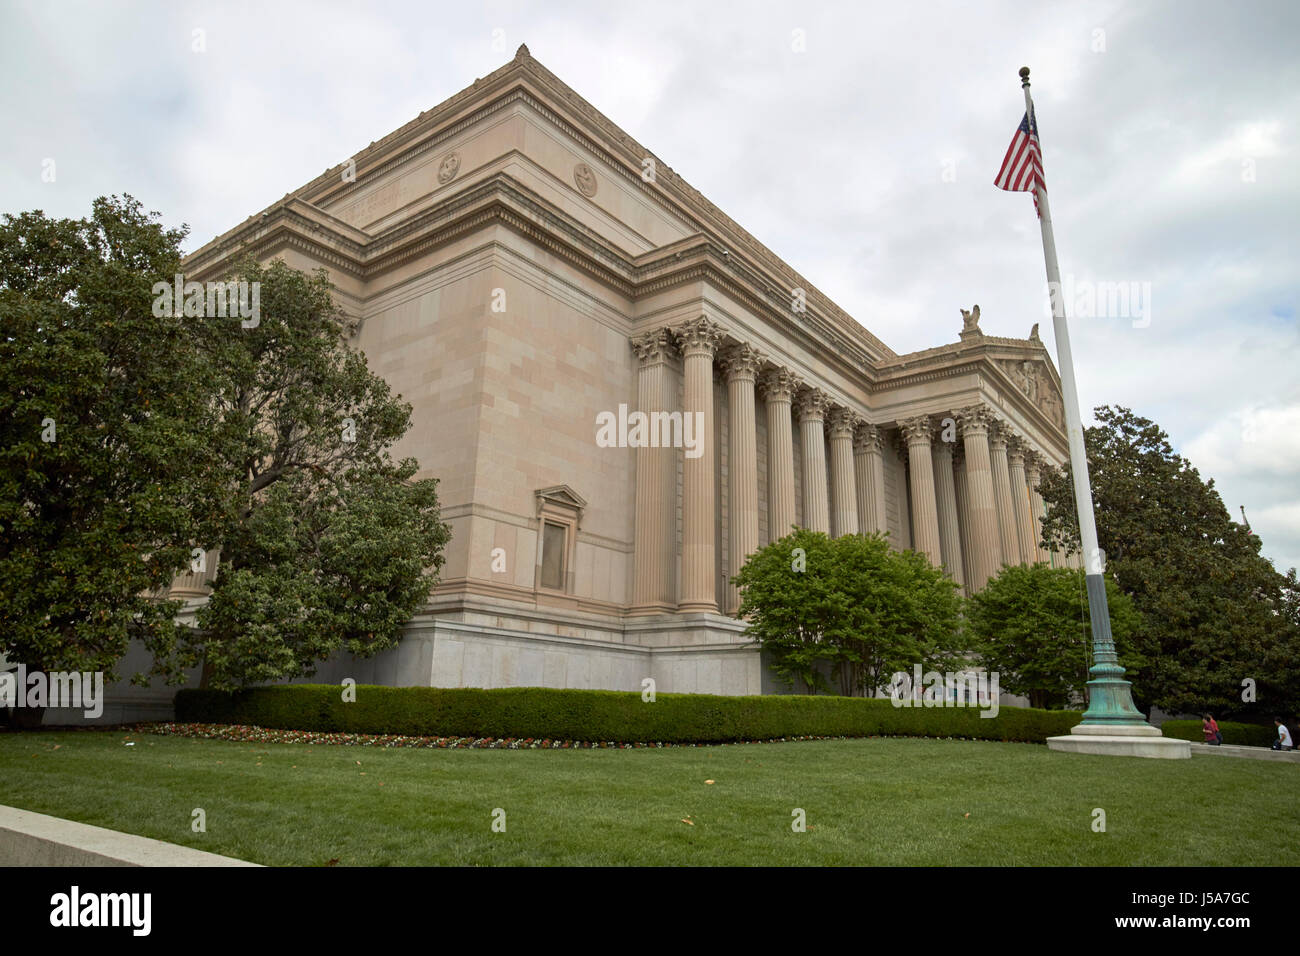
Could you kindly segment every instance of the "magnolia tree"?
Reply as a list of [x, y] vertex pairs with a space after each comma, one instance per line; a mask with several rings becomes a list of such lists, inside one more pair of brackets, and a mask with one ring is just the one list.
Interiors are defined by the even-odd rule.
[[[169, 584], [190, 559], [192, 544], [216, 534], [222, 488], [211, 398], [216, 379], [207, 355], [197, 346], [191, 321], [151, 309], [153, 283], [172, 279], [179, 266], [183, 230], [165, 230], [131, 198], [96, 200], [89, 219], [52, 219], [39, 212], [4, 217], [0, 225], [0, 654], [35, 671], [102, 671], [111, 678], [132, 637], [153, 651], [153, 673], [175, 678], [196, 657], [173, 620], [178, 606], [149, 597]], [[40, 723], [41, 710], [17, 709], [17, 723]]]
[[[440, 521], [435, 479], [416, 479], [418, 464], [389, 454], [410, 425], [410, 410], [350, 344], [352, 329], [334, 305], [325, 274], [305, 275], [276, 262], [267, 268], [246, 262], [238, 272], [252, 301], [213, 311], [202, 295], [159, 305], [158, 290], [171, 288], [182, 268], [180, 245], [186, 231], [165, 229], [133, 199], [98, 199], [88, 220], [57, 220], [36, 212], [0, 219], [0, 655], [31, 670], [103, 671], [110, 680], [133, 638], [144, 643], [153, 664], [133, 680], [176, 679], [201, 660], [208, 683], [221, 687], [299, 676], [339, 649], [368, 655], [396, 643], [402, 625], [423, 606], [436, 579], [450, 530]], [[159, 597], [197, 551], [220, 549], [220, 568], [196, 630], [177, 625], [178, 604]], [[18, 708], [19, 721], [38, 722], [41, 714]]]
[[[1107, 570], [1143, 617], [1132, 643], [1144, 663], [1130, 674], [1139, 707], [1155, 705], [1168, 712], [1210, 710], [1265, 718], [1300, 708], [1300, 628], [1297, 621], [1294, 574], [1280, 574], [1261, 553], [1260, 538], [1247, 526], [1232, 519], [1211, 479], [1203, 479], [1191, 462], [1174, 451], [1165, 432], [1155, 423], [1121, 407], [1101, 406], [1094, 410], [1097, 424], [1084, 430], [1100, 545], [1107, 554]], [[1045, 476], [1040, 488], [1047, 508], [1044, 539], [1077, 549], [1078, 534], [1069, 466]]]
[[840, 694], [872, 696], [897, 671], [911, 672], [917, 663], [927, 670], [948, 670], [961, 661], [960, 599], [955, 585], [920, 552], [893, 550], [882, 535], [847, 535], [836, 537], [800, 528], [754, 553], [733, 580], [743, 596], [739, 616], [749, 619], [748, 631], [770, 655], [772, 669], [787, 682], [800, 681], [813, 693], [837, 683]]
[[220, 568], [208, 602], [198, 611], [195, 641], [204, 651], [204, 683], [221, 688], [312, 673], [315, 664], [341, 649], [366, 657], [396, 644], [402, 626], [424, 605], [442, 562], [450, 528], [440, 521], [436, 478], [413, 479], [419, 467], [415, 459], [393, 460], [389, 449], [409, 429], [411, 408], [367, 367], [364, 355], [348, 344], [354, 330], [334, 304], [324, 271], [309, 276], [277, 262], [266, 268], [244, 262], [237, 279], [260, 291], [256, 325], [235, 319], [212, 323], [205, 343], [220, 373], [214, 402], [227, 479], [222, 498], [222, 524], [209, 545], [221, 549]]
[[[1061, 708], [1075, 700], [1084, 700], [1090, 662], [1091, 635], [1083, 570], [1053, 568], [1041, 563], [1030, 566], [1004, 566], [999, 574], [965, 603], [971, 646], [981, 664], [990, 672], [998, 672], [1001, 691], [1027, 697], [1034, 708]], [[1131, 637], [1140, 620], [1128, 597], [1109, 578], [1105, 579], [1112, 632], [1122, 664], [1131, 671], [1143, 662], [1132, 650]]]

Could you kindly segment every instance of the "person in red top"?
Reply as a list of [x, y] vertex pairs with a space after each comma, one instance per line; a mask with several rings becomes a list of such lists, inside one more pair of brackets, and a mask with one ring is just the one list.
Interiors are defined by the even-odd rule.
[[1222, 742], [1222, 736], [1216, 721], [1211, 714], [1207, 713], [1203, 715], [1203, 733], [1205, 737], [1205, 743], [1212, 745], [1220, 745]]

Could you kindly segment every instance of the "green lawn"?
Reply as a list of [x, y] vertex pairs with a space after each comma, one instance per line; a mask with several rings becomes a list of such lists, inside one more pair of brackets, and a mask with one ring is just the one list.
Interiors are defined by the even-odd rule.
[[[112, 732], [0, 733], [0, 802], [272, 865], [718, 865], [1300, 865], [1300, 846], [1281, 835], [1300, 832], [1300, 766], [1240, 759], [1146, 760], [1055, 753], [1040, 745], [918, 739], [838, 740], [655, 750], [530, 751], [391, 749], [295, 744], [251, 744]], [[191, 832], [191, 811], [206, 810], [207, 833]], [[792, 832], [793, 808], [806, 810], [808, 832]], [[1094, 807], [1106, 812], [1106, 833], [1092, 832]], [[493, 809], [506, 811], [506, 833], [493, 833]]]

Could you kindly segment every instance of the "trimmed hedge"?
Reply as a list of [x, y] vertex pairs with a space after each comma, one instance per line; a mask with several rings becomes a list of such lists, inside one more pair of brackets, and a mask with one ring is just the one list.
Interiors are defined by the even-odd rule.
[[895, 736], [958, 737], [1005, 741], [1044, 742], [1047, 737], [1065, 734], [1082, 718], [1079, 712], [1002, 707], [996, 718], [981, 718], [978, 708], [895, 707], [890, 700], [820, 696], [736, 696], [661, 694], [649, 704], [636, 692], [533, 688], [501, 689], [357, 686], [355, 703], [343, 703], [341, 686], [302, 684], [250, 688], [234, 692], [182, 689], [175, 696], [176, 719], [180, 722], [225, 723], [304, 731], [421, 736], [466, 736], [628, 742], [716, 743], [801, 736]]
[[[1276, 727], [1236, 722], [1218, 721], [1224, 744], [1269, 747], [1277, 737]], [[1168, 737], [1198, 742], [1204, 742], [1201, 720], [1166, 720], [1161, 726], [1162, 733]]]

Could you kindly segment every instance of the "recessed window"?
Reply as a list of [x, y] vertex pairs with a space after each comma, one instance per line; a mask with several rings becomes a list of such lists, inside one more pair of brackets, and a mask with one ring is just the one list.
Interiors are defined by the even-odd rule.
[[554, 590], [564, 590], [565, 559], [567, 536], [567, 528], [562, 525], [545, 521], [543, 528], [543, 541], [540, 584], [544, 588]]

